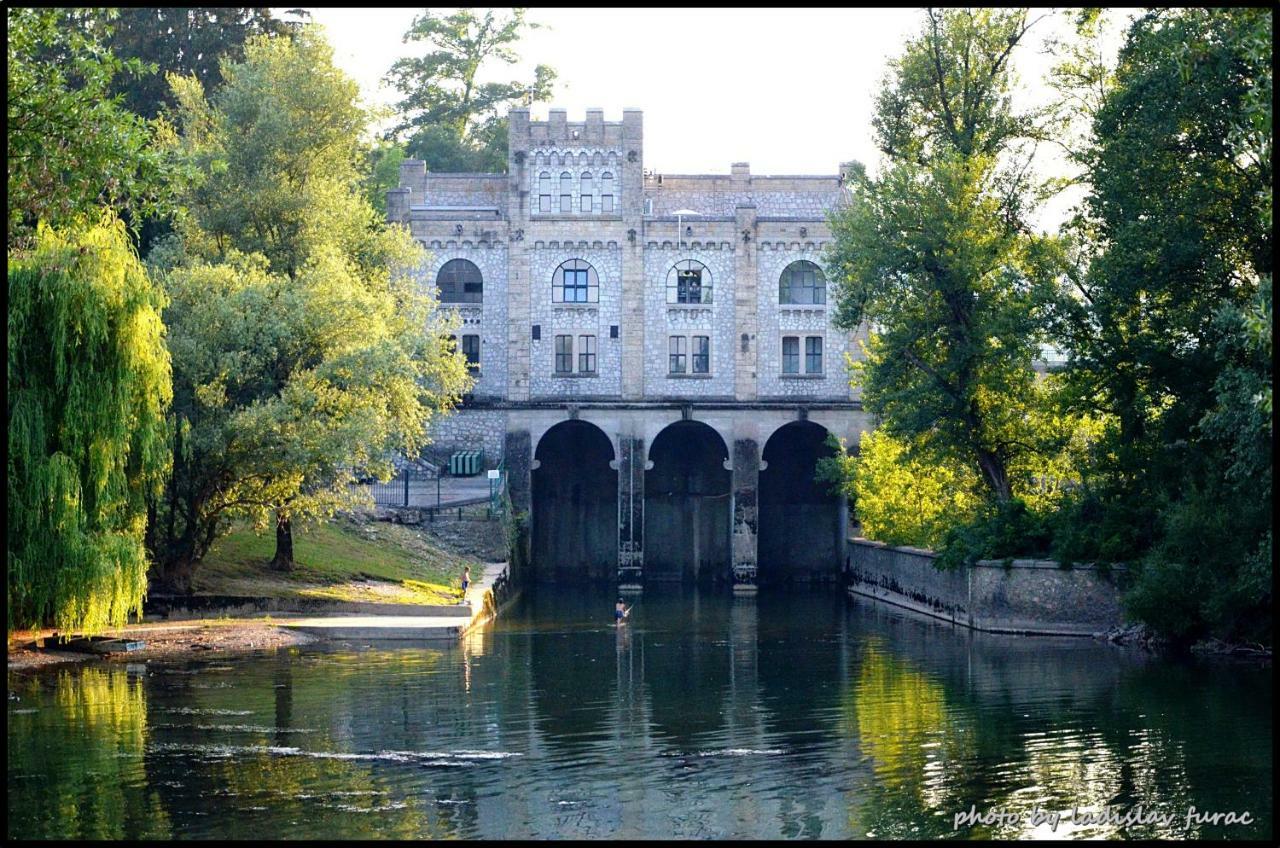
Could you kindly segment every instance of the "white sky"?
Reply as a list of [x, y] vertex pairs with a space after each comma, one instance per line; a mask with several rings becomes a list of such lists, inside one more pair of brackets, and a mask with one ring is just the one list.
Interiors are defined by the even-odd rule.
[[[644, 110], [645, 167], [664, 173], [728, 173], [731, 161], [748, 161], [754, 174], [835, 174], [841, 162], [856, 158], [875, 170], [879, 162], [871, 127], [873, 100], [891, 58], [901, 54], [906, 39], [922, 30], [922, 9], [591, 9], [535, 8], [527, 16], [545, 28], [527, 33], [517, 45], [521, 63], [488, 67], [488, 80], [532, 79], [532, 66], [547, 63], [559, 73], [551, 102], [531, 108], [535, 119], [544, 118], [548, 106], [567, 109], [569, 121], [581, 121], [588, 106], [603, 108], [606, 121], [620, 120], [623, 107]], [[396, 57], [425, 53], [423, 44], [404, 45], [402, 38], [420, 8], [374, 9], [322, 8], [309, 10], [334, 46], [337, 64], [358, 81], [367, 102], [391, 104], [398, 96], [380, 82]], [[1035, 24], [1014, 63], [1025, 88], [1017, 99], [1023, 106], [1042, 102], [1050, 94], [1040, 81], [1052, 62], [1042, 53], [1044, 37], [1068, 32], [1062, 13], [1053, 13]], [[1033, 20], [1047, 10], [1032, 10]]]

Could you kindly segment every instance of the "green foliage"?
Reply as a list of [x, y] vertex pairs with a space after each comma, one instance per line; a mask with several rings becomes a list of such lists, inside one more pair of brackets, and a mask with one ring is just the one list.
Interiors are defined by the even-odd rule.
[[425, 257], [405, 228], [385, 226], [365, 197], [361, 135], [368, 117], [356, 104], [356, 86], [333, 65], [330, 47], [309, 27], [292, 39], [250, 39], [243, 64], [223, 63], [224, 86], [207, 102], [195, 80], [174, 78], [184, 133], [182, 149], [200, 169], [201, 179], [188, 196], [189, 214], [178, 222], [180, 238], [152, 252], [151, 261], [164, 272], [172, 303], [167, 313], [174, 361], [176, 433], [174, 475], [161, 513], [169, 581], [181, 589], [192, 566], [233, 519], [246, 519], [261, 527], [274, 520], [287, 530], [291, 519], [328, 515], [350, 501], [353, 472], [360, 468], [387, 479], [392, 451], [416, 455], [432, 417], [451, 408], [468, 384], [465, 362], [445, 340], [451, 325], [435, 310], [434, 291], [420, 286], [413, 273]]
[[381, 220], [386, 217], [386, 195], [388, 191], [399, 186], [401, 164], [406, 157], [404, 147], [397, 142], [382, 142], [371, 145], [365, 152], [366, 159], [367, 175], [365, 179], [366, 198]]
[[863, 377], [865, 407], [881, 417], [881, 426], [895, 438], [921, 446], [932, 454], [980, 469], [991, 499], [1008, 500], [1012, 495], [1010, 468], [1032, 449], [1023, 438], [1022, 423], [1037, 394], [1031, 365], [1043, 341], [1060, 250], [1053, 240], [1028, 235], [1027, 214], [1039, 191], [1027, 176], [1030, 150], [1021, 140], [1032, 128], [1032, 119], [1011, 111], [1008, 57], [1027, 29], [1024, 11], [931, 10], [925, 32], [909, 43], [877, 101], [875, 128], [887, 161], [879, 177], [854, 176], [851, 203], [831, 216], [835, 243], [828, 260], [838, 279], [836, 321], [843, 327], [872, 324]]
[[541, 26], [526, 20], [526, 9], [514, 8], [507, 14], [463, 8], [445, 16], [426, 10], [416, 18], [404, 38], [405, 42], [424, 42], [432, 50], [424, 56], [397, 59], [385, 79], [405, 97], [395, 107], [402, 119], [391, 131], [391, 137], [404, 141], [409, 155], [424, 160], [429, 170], [444, 172], [505, 172], [507, 159], [506, 111], [514, 105], [529, 105], [549, 99], [556, 74], [549, 66], [537, 65], [532, 82], [480, 83], [477, 78], [482, 66], [496, 62], [511, 65], [518, 61], [514, 46], [525, 32]]
[[224, 85], [207, 100], [200, 82], [193, 77], [171, 77], [182, 132], [181, 153], [201, 174], [186, 198], [190, 214], [177, 225], [190, 250], [211, 257], [233, 250], [266, 255], [274, 270], [293, 275], [321, 245], [333, 245], [372, 268], [382, 257], [362, 255], [377, 217], [354, 188], [360, 186], [364, 156], [360, 140], [370, 117], [358, 104], [358, 85], [333, 64], [333, 51], [313, 27], [303, 28], [294, 39], [255, 37], [246, 42], [244, 63], [223, 62]]
[[93, 631], [124, 624], [129, 614], [139, 612], [146, 587], [147, 558], [144, 548], [147, 498], [159, 491], [168, 463], [165, 416], [171, 397], [170, 360], [160, 316], [165, 298], [151, 283], [131, 247], [123, 224], [109, 215], [96, 225], [57, 230], [41, 225], [32, 252], [10, 257], [8, 280], [8, 356], [7, 625], [10, 630], [51, 623], [62, 631]]
[[1052, 537], [1052, 525], [1043, 514], [1031, 510], [1024, 501], [1016, 497], [1011, 500], [997, 503], [988, 507], [978, 519], [953, 526], [946, 535], [936, 564], [939, 569], [948, 570], [971, 565], [981, 559], [999, 559], [1010, 560], [1015, 557], [1039, 557], [1048, 555]]
[[[121, 58], [136, 59], [148, 65], [152, 72], [117, 78], [111, 82], [110, 94], [122, 96], [121, 106], [147, 118], [155, 118], [177, 104], [165, 75], [194, 76], [206, 90], [214, 90], [223, 83], [219, 63], [224, 56], [234, 63], [244, 60], [244, 44], [252, 37], [260, 35], [278, 37], [291, 35], [301, 27], [300, 21], [275, 18], [270, 8], [125, 7], [117, 9], [75, 9], [66, 11], [66, 25], [77, 27], [100, 38], [105, 48]], [[303, 9], [291, 9], [286, 14], [303, 20], [311, 14]]]
[[919, 444], [915, 450], [882, 429], [862, 435], [858, 453], [848, 454], [841, 443], [832, 438], [835, 455], [819, 461], [819, 478], [838, 483], [841, 492], [848, 497], [865, 537], [890, 544], [937, 548], [952, 528], [976, 515], [981, 505], [981, 483], [974, 471], [964, 466], [928, 455]]
[[82, 215], [93, 217], [100, 206], [110, 206], [136, 220], [167, 207], [167, 193], [176, 175], [167, 165], [162, 151], [170, 133], [163, 124], [151, 123], [127, 111], [111, 93], [114, 81], [143, 73], [137, 60], [122, 61], [80, 28], [63, 25], [62, 11], [55, 9], [15, 8], [6, 10], [8, 29], [7, 68], [8, 203], [7, 238], [10, 248], [29, 242], [39, 222], [58, 227], [69, 225]]
[[1062, 339], [1073, 355], [1066, 384], [1074, 405], [1108, 423], [1085, 471], [1091, 494], [1074, 508], [1081, 525], [1066, 532], [1058, 546], [1079, 556], [1136, 561], [1140, 566], [1130, 611], [1178, 642], [1212, 633], [1270, 639], [1270, 565], [1261, 579], [1259, 551], [1269, 548], [1271, 528], [1271, 82], [1271, 10], [1253, 9], [1151, 10], [1134, 23], [1095, 117], [1092, 144], [1082, 154], [1092, 191], [1069, 233], [1083, 251], [1069, 276], [1077, 289], [1059, 308]]

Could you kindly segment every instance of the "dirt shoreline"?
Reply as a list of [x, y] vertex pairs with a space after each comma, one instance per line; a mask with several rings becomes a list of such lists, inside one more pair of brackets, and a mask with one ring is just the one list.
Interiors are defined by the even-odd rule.
[[304, 645], [317, 641], [315, 637], [278, 626], [266, 618], [227, 620], [194, 620], [181, 622], [131, 625], [117, 630], [106, 631], [102, 635], [144, 641], [145, 647], [139, 650], [102, 655], [35, 647], [38, 640], [42, 640], [46, 646], [52, 644], [54, 631], [48, 630], [13, 633], [8, 641], [8, 671], [36, 669], [56, 664], [97, 660], [134, 662], [165, 658], [243, 653]]

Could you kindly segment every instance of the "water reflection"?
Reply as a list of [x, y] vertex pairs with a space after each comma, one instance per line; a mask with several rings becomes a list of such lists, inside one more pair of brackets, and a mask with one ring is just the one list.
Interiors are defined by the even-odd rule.
[[[1271, 834], [1271, 703], [1269, 671], [1216, 665], [1171, 665], [1088, 643], [975, 635], [872, 604], [821, 593], [737, 598], [674, 587], [645, 594], [625, 627], [613, 626], [610, 595], [560, 590], [530, 595], [498, 625], [454, 648], [337, 646], [213, 661], [89, 666], [9, 676], [9, 809], [9, 837], [445, 838], [816, 837], [1217, 836], [1265, 838]], [[1054, 829], [1027, 821], [1030, 811], [1094, 813], [1136, 806], [1179, 813], [1176, 822], [1133, 824], [1062, 819]], [[1187, 806], [1253, 812], [1254, 826], [1183, 828]], [[972, 807], [1021, 818], [953, 830], [953, 816]]]

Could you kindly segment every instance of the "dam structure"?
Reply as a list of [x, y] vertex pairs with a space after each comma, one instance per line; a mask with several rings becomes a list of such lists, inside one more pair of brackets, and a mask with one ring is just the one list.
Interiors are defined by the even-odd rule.
[[510, 111], [507, 173], [429, 173], [420, 159], [402, 162], [399, 187], [388, 191], [388, 220], [405, 224], [430, 255], [421, 278], [461, 320], [455, 339], [476, 380], [458, 411], [434, 425], [433, 451], [482, 450], [487, 467], [502, 463], [520, 532], [517, 576], [541, 582], [611, 582], [627, 589], [661, 581], [752, 587], [840, 579], [848, 522], [846, 500], [813, 479], [816, 462], [832, 453], [828, 435], [840, 436], [852, 450], [871, 423], [848, 379], [847, 358], [860, 359], [867, 328], [837, 329], [823, 252], [832, 240], [826, 213], [846, 200], [845, 174], [753, 176], [747, 163], [733, 163], [726, 175], [667, 174], [645, 168], [642, 111], [623, 109], [621, 121], [605, 121], [603, 109], [588, 109], [582, 122], [569, 122], [565, 110], [550, 109], [546, 121], [533, 121], [527, 108]]

